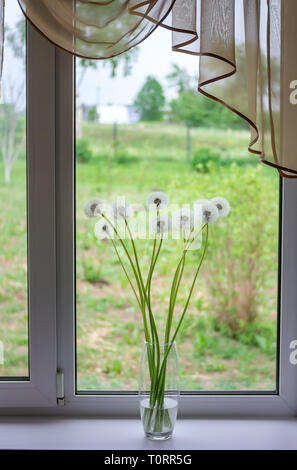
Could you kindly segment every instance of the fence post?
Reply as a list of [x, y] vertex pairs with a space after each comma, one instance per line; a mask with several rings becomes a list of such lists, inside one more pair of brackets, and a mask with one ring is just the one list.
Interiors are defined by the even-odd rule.
[[117, 122], [114, 122], [113, 125], [113, 141], [114, 147], [116, 150], [116, 148], [118, 144], [118, 126]]
[[190, 162], [191, 156], [191, 126], [189, 122], [187, 122], [186, 125], [186, 158], [187, 162]]

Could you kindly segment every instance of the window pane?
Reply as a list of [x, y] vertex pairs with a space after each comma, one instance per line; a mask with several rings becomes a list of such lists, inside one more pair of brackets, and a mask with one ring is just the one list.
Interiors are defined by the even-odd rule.
[[[100, 197], [109, 203], [121, 195], [136, 206], [145, 205], [147, 196], [151, 191], [164, 191], [172, 204], [192, 204], [199, 198], [226, 197], [232, 208], [229, 216], [210, 226], [210, 243], [204, 264], [177, 341], [181, 371], [181, 385], [184, 390], [218, 391], [223, 390], [276, 391], [279, 182], [277, 172], [258, 163], [256, 157], [248, 153], [249, 132], [244, 122], [216, 103], [194, 93], [195, 58], [170, 52], [170, 36], [166, 31], [158, 30], [140, 46], [131, 73], [124, 77], [123, 65], [119, 65], [114, 79], [109, 76], [111, 67], [107, 62], [84, 70], [81, 61], [77, 61], [76, 219], [77, 303], [77, 390], [136, 390], [143, 333], [141, 314], [110, 241], [97, 241], [94, 232], [95, 219], [87, 219], [83, 212], [84, 203], [91, 197]], [[164, 240], [153, 281], [153, 309], [161, 332], [163, 327], [170, 291], [170, 285], [179, 257], [178, 240]], [[177, 300], [174, 321], [175, 326], [182, 311], [197, 262], [197, 254], [190, 254]], [[152, 240], [136, 240], [142, 267], [148, 266], [152, 248]], [[153, 48], [158, 54], [150, 55]]]
[[28, 321], [27, 298], [27, 232], [26, 199], [26, 65], [25, 21], [16, 0], [11, 0], [6, 4], [5, 31], [6, 38], [2, 90], [2, 98], [0, 106], [0, 222], [0, 369], [0, 377], [28, 377]]

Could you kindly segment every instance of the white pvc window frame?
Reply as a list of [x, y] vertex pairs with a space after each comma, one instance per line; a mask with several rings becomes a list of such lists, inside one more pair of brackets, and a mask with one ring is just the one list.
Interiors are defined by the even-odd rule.
[[[59, 94], [57, 114], [59, 125], [57, 129], [57, 160], [59, 160], [59, 178], [63, 185], [59, 191], [57, 221], [59, 263], [58, 272], [58, 326], [60, 330], [59, 356], [59, 366], [64, 372], [66, 405], [64, 410], [65, 414], [76, 414], [108, 416], [130, 416], [138, 414], [138, 402], [135, 394], [100, 392], [81, 395], [76, 393], [75, 348], [75, 245], [75, 214], [74, 210], [75, 190], [74, 176], [75, 172], [74, 145], [75, 136], [74, 127], [74, 61], [72, 56], [62, 51], [56, 51], [56, 77]], [[295, 243], [297, 232], [297, 215], [292, 209], [297, 198], [297, 182], [293, 180], [283, 180], [283, 186], [280, 212], [283, 222], [280, 235], [282, 255], [281, 276], [283, 286], [280, 292], [280, 310], [281, 326], [280, 330], [278, 391], [274, 392], [236, 393], [189, 394], [184, 393], [181, 397], [180, 412], [183, 416], [283, 416], [293, 416], [297, 414], [297, 368], [289, 362], [291, 340], [297, 338], [297, 292], [293, 280], [297, 278], [297, 248]], [[69, 117], [65, 120], [65, 113]]]
[[[136, 416], [138, 412], [138, 400], [136, 394], [106, 393], [83, 395], [76, 394], [75, 347], [75, 206], [75, 178], [74, 147], [75, 137], [74, 114], [74, 59], [70, 54], [57, 49], [43, 38], [28, 24], [28, 193], [29, 229], [30, 349], [30, 382], [0, 382], [0, 415], [16, 414], [82, 415], [106, 417], [119, 417]], [[297, 214], [295, 210], [297, 198], [297, 180], [283, 180], [281, 207], [282, 218], [281, 239], [281, 271], [282, 287], [280, 293], [279, 385], [276, 393], [240, 393], [182, 394], [180, 405], [180, 415], [187, 417], [203, 416], [240, 417], [250, 416], [277, 417], [297, 416], [297, 366], [290, 363], [291, 344], [297, 337], [297, 290], [295, 285], [297, 277]], [[56, 373], [57, 369], [63, 370], [65, 406], [57, 407], [56, 392]]]
[[55, 49], [32, 28], [28, 26], [27, 37], [27, 209], [28, 231], [28, 296], [29, 324], [28, 328], [29, 342], [29, 379], [20, 381], [12, 379], [0, 382], [0, 407], [31, 406], [54, 406], [56, 402], [56, 266], [55, 225], [55, 82]]

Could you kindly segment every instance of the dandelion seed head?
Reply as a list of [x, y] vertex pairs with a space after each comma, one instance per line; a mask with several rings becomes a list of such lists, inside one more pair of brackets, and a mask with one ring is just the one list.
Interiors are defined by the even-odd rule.
[[114, 230], [112, 226], [106, 219], [102, 217], [95, 225], [94, 230], [95, 236], [99, 239], [107, 239], [114, 238]]
[[231, 209], [230, 206], [229, 202], [224, 198], [222, 197], [216, 197], [212, 199], [211, 198], [211, 202], [216, 205], [217, 209], [218, 209], [219, 215], [220, 217], [224, 217], [228, 215]]
[[127, 201], [120, 199], [116, 200], [112, 203], [112, 207], [113, 215], [116, 219], [127, 219], [132, 217], [134, 212], [132, 207]]
[[202, 221], [202, 223], [212, 223], [216, 221], [219, 216], [219, 212], [217, 206], [212, 202], [208, 200], [204, 199], [198, 199], [195, 203], [194, 207], [197, 212], [199, 211], [201, 215]]
[[85, 203], [84, 208], [84, 212], [87, 217], [94, 218], [98, 217], [104, 213], [106, 211], [107, 207], [103, 199], [95, 197], [90, 199]]
[[173, 222], [174, 227], [180, 230], [191, 231], [194, 227], [194, 214], [193, 210], [187, 207], [183, 207], [174, 212], [172, 216]]
[[171, 220], [169, 216], [165, 214], [158, 214], [158, 216], [153, 219], [152, 222], [151, 227], [153, 231], [154, 232], [158, 234], [163, 234], [169, 232], [171, 228]]
[[147, 204], [149, 208], [149, 209], [156, 210], [160, 210], [165, 208], [168, 204], [168, 196], [163, 192], [154, 192], [150, 193], [147, 199]]

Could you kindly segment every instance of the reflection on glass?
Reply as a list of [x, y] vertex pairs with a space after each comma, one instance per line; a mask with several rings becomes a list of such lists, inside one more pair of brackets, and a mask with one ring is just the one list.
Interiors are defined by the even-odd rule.
[[[178, 341], [182, 389], [216, 391], [224, 390], [271, 391], [276, 389], [278, 224], [279, 180], [276, 172], [259, 164], [247, 151], [249, 135], [246, 125], [227, 110], [194, 93], [193, 59], [170, 53], [170, 38], [161, 30], [140, 46], [130, 75], [123, 79], [120, 63], [115, 78], [108, 77], [108, 67], [93, 66], [84, 71], [81, 62], [77, 61], [77, 76], [81, 77], [77, 88], [76, 194], [77, 316], [77, 390], [136, 390], [143, 337], [141, 314], [110, 242], [96, 240], [93, 229], [94, 225], [83, 213], [84, 202], [95, 196], [111, 202], [120, 195], [139, 206], [145, 205], [147, 195], [152, 191], [165, 191], [171, 202], [192, 204], [199, 198], [221, 196], [229, 199], [232, 210], [224, 222], [210, 227], [211, 235], [208, 253]], [[167, 240], [155, 271], [153, 283], [153, 308], [161, 330], [168, 303], [170, 281], [177, 262], [176, 240]], [[185, 269], [185, 281], [182, 285], [177, 303], [181, 307], [184, 303], [196, 260], [194, 254]], [[143, 256], [140, 263], [146, 267], [153, 240], [138, 240]], [[159, 56], [152, 59], [150, 52], [156, 46]]]
[[10, 0], [6, 6], [6, 19], [5, 29], [6, 39], [2, 89], [2, 96], [0, 106], [0, 248], [0, 377], [28, 377], [28, 321], [27, 298], [27, 231], [26, 206], [26, 67], [25, 21], [16, 0]]

